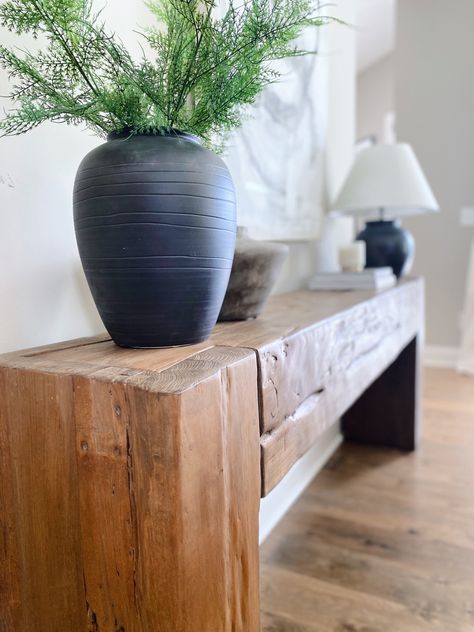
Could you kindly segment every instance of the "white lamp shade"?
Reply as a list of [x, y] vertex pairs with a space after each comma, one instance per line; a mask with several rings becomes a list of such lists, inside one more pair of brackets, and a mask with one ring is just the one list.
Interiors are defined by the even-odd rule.
[[367, 215], [382, 208], [386, 214], [395, 217], [438, 211], [439, 207], [418, 161], [410, 145], [402, 144], [378, 144], [363, 150], [358, 154], [338, 196], [331, 209], [354, 215]]

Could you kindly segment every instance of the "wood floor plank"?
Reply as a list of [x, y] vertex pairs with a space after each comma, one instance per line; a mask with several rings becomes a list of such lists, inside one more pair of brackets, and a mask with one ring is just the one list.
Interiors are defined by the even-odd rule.
[[[419, 614], [410, 612], [405, 606], [361, 592], [350, 589], [279, 568], [268, 567], [264, 565], [262, 569], [262, 592], [265, 608], [277, 614], [285, 616], [293, 622], [308, 626], [315, 632], [384, 632], [388, 629], [398, 632], [447, 632], [446, 621], [427, 621]], [[472, 628], [460, 628], [457, 623], [449, 632], [466, 632]], [[393, 627], [386, 627], [389, 621]]]
[[[347, 522], [343, 528], [356, 541], [347, 543], [334, 524], [325, 524], [320, 531], [331, 527], [338, 535], [330, 539], [323, 536], [319, 538], [290, 537], [264, 561], [267, 566], [282, 568], [336, 585], [342, 585], [348, 588], [404, 605], [411, 613], [416, 614], [428, 621], [439, 619], [443, 622], [447, 619], [461, 625], [471, 625], [474, 630], [474, 602], [472, 557], [461, 566], [446, 564], [447, 551], [442, 551], [437, 555], [426, 555], [422, 558], [417, 557], [415, 563], [408, 562], [391, 541], [377, 538]], [[414, 546], [418, 545], [419, 537], [413, 533]]]
[[303, 625], [290, 620], [285, 616], [267, 612], [261, 612], [261, 621], [263, 629], [267, 632], [311, 632], [315, 629], [311, 626]]
[[360, 445], [344, 444], [262, 546], [262, 599], [264, 632], [423, 632], [472, 632], [474, 628], [474, 429], [474, 378], [439, 369], [429, 369], [425, 375], [424, 404], [424, 435], [421, 449], [411, 454]]

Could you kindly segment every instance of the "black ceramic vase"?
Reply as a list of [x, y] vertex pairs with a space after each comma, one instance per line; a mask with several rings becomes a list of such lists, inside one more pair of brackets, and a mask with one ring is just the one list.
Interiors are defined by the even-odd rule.
[[235, 194], [230, 174], [222, 160], [202, 146], [197, 138], [178, 132], [163, 135], [110, 135], [108, 141], [90, 152], [80, 164], [74, 187], [74, 222], [80, 256], [93, 297], [104, 324], [114, 341], [121, 346], [143, 348], [191, 344], [206, 340], [215, 324], [228, 283], [235, 246]]
[[357, 239], [366, 242], [366, 267], [370, 268], [383, 267], [387, 266], [392, 268], [395, 275], [399, 278], [410, 271], [413, 262], [415, 251], [415, 245], [413, 235], [403, 228], [397, 220], [379, 220], [367, 222], [365, 228], [358, 234]]

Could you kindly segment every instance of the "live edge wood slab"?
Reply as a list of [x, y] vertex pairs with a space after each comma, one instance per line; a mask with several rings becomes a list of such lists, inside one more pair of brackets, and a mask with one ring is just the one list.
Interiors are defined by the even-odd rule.
[[254, 321], [218, 324], [210, 341], [190, 347], [144, 351], [117, 348], [107, 337], [78, 340], [0, 356], [0, 632], [257, 632], [259, 628], [258, 512], [260, 496], [269, 492], [330, 424], [341, 418], [345, 438], [413, 450], [419, 437], [419, 350], [423, 335], [423, 288], [421, 280], [408, 280], [385, 292], [298, 292], [271, 298], [263, 316]]

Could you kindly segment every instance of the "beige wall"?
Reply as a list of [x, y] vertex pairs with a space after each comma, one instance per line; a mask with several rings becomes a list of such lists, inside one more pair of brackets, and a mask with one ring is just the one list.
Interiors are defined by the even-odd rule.
[[395, 72], [394, 55], [390, 53], [357, 75], [356, 118], [356, 135], [357, 139], [372, 135], [376, 136], [378, 142], [384, 142], [386, 138], [386, 131], [384, 126], [385, 118], [388, 112], [393, 112], [395, 105], [394, 85], [395, 81]]
[[404, 223], [413, 232], [417, 243], [417, 253], [414, 273], [425, 276], [427, 284], [427, 342], [432, 345], [458, 346], [459, 342], [458, 318], [462, 307], [470, 244], [474, 234], [474, 229], [461, 227], [459, 223], [460, 208], [465, 205], [474, 205], [474, 80], [473, 75], [474, 41], [471, 28], [474, 23], [474, 2], [470, 0], [458, 0], [454, 3], [447, 3], [443, 0], [398, 0], [396, 60], [396, 106], [398, 139], [411, 142], [443, 211], [435, 216], [414, 218]]

